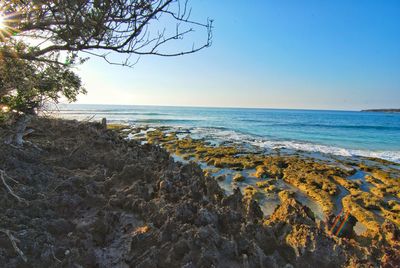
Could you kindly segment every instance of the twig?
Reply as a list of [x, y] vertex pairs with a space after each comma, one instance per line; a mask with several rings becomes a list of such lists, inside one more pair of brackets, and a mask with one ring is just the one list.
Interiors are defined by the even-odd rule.
[[78, 125], [79, 126], [86, 123], [90, 122], [96, 115], [96, 114], [91, 115], [93, 116], [89, 116], [82, 120], [81, 121]]
[[18, 150], [22, 150], [22, 147], [20, 146], [18, 146], [8, 142], [7, 140], [5, 143], [6, 144], [13, 148]]
[[73, 154], [77, 151], [78, 151], [79, 148], [81, 148], [82, 144], [78, 144], [71, 152], [69, 155], [69, 158], [71, 158]]
[[36, 130], [32, 129], [29, 129], [25, 131], [23, 136], [26, 136], [34, 132]]
[[15, 250], [24, 261], [25, 262], [29, 261], [28, 260], [26, 256], [24, 254], [21, 249], [18, 248], [17, 243], [17, 242], [21, 242], [18, 239], [13, 236], [9, 230], [3, 229], [0, 228], [0, 232], [1, 232], [7, 235], [9, 239], [12, 244], [12, 245]]
[[44, 151], [43, 150], [37, 146], [37, 145], [32, 142], [28, 141], [25, 141], [25, 143], [31, 146], [35, 149], [39, 151], [40, 152]]
[[7, 175], [7, 179], [10, 180], [16, 184], [22, 184], [19, 182]]
[[55, 192], [58, 188], [59, 187], [61, 186], [66, 182], [71, 180], [75, 177], [71, 177], [67, 178], [66, 180], [64, 180], [55, 187], [53, 188], [55, 189], [50, 190], [50, 193], [48, 194], [51, 194]]
[[15, 180], [9, 177], [4, 171], [0, 169], [0, 177], [4, 185], [10, 194], [14, 197], [20, 202], [24, 202], [27, 203], [27, 201], [23, 198], [22, 198], [15, 194], [11, 187], [6, 183], [6, 177], [10, 179], [15, 182]]
[[51, 246], [51, 252], [53, 257], [58, 263], [62, 263], [62, 261], [56, 257], [54, 252], [54, 248], [55, 247]]

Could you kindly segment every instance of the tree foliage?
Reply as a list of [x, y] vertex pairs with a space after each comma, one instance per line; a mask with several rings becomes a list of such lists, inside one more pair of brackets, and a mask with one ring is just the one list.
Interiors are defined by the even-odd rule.
[[[82, 87], [80, 78], [67, 66], [58, 64], [39, 61], [29, 61], [15, 57], [2, 57], [0, 60], [0, 101], [8, 110], [30, 115], [35, 114], [39, 108], [43, 107], [45, 103], [52, 102], [57, 103], [61, 96], [65, 97], [70, 102], [75, 101], [79, 93], [86, 93]], [[14, 43], [13, 48], [19, 53], [24, 53], [29, 47], [21, 41]], [[0, 51], [5, 50], [5, 47], [0, 47]]]
[[[85, 60], [80, 53], [101, 57], [109, 63], [127, 66], [131, 66], [130, 56], [134, 55], [138, 57], [142, 55], [175, 56], [193, 53], [210, 46], [212, 38], [212, 20], [207, 20], [204, 24], [190, 20], [191, 11], [187, 1], [171, 0], [35, 0], [28, 1], [21, 0], [1, 0], [0, 5], [0, 13], [6, 26], [0, 29], [0, 105], [6, 106], [8, 110], [21, 114], [33, 114], [47, 101], [57, 102], [63, 96], [70, 101], [74, 101], [79, 93], [85, 92], [81, 85], [80, 79], [73, 71], [74, 66]], [[204, 42], [198, 45], [194, 44], [182, 49], [177, 48], [176, 42], [200, 29], [204, 34]], [[126, 55], [121, 62], [111, 61], [108, 54], [112, 52]]]
[[[20, 147], [23, 143], [23, 137], [29, 115], [35, 114], [47, 102], [58, 102], [61, 97], [65, 97], [68, 101], [74, 101], [79, 93], [84, 93], [80, 79], [73, 71], [73, 67], [85, 60], [79, 53], [85, 53], [104, 58], [108, 63], [130, 66], [130, 57], [143, 55], [176, 56], [193, 53], [210, 46], [212, 37], [212, 21], [208, 20], [203, 24], [189, 19], [191, 13], [186, 1], [171, 0], [32, 0], [1, 0], [0, 5], [0, 17], [3, 21], [0, 30], [0, 122], [4, 114], [15, 119], [15, 131], [7, 139]], [[175, 42], [194, 32], [197, 28], [205, 30], [205, 42], [197, 46], [195, 44], [185, 49], [178, 49]], [[113, 62], [108, 57], [110, 52], [126, 55], [122, 62]]]
[[[18, 53], [18, 57], [29, 60], [46, 61], [53, 60], [63, 64], [55, 59], [57, 52], [66, 51], [73, 55], [79, 52], [84, 52], [102, 57], [108, 61], [108, 52], [115, 52], [127, 55], [126, 61], [118, 64], [129, 65], [129, 56], [134, 55], [144, 55], [177, 56], [196, 52], [211, 45], [212, 36], [212, 21], [208, 20], [204, 24], [190, 20], [191, 11], [188, 7], [188, 3], [177, 0], [58, 0], [48, 1], [38, 0], [26, 1], [4, 0], [1, 7], [9, 22], [9, 33], [3, 33], [3, 39], [16, 35], [33, 38], [40, 41], [42, 46], [23, 53]], [[198, 45], [194, 45], [177, 51], [175, 47], [171, 48], [168, 43], [179, 40], [199, 29], [205, 31], [204, 42]]]

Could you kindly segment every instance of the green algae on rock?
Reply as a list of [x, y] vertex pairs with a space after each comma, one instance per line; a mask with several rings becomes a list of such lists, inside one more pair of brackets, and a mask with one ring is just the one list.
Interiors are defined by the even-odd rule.
[[[390, 167], [383, 170], [378, 167], [388, 163], [377, 160], [373, 165], [368, 164], [374, 159], [368, 159], [368, 161], [338, 160], [337, 164], [304, 157], [300, 153], [289, 155], [265, 155], [248, 151], [232, 145], [213, 145], [203, 139], [193, 139], [188, 135], [180, 137], [174, 132], [165, 133], [159, 129], [147, 133], [149, 143], [159, 144], [172, 153], [180, 156], [185, 159], [193, 159], [208, 166], [206, 170], [221, 168], [239, 171], [251, 171], [250, 176], [261, 180], [254, 182], [254, 186], [250, 185], [244, 188], [245, 196], [260, 200], [265, 195], [269, 195], [283, 191], [276, 185], [279, 180], [295, 187], [317, 203], [327, 216], [342, 208], [348, 211], [370, 230], [377, 230], [381, 219], [385, 218], [399, 226], [397, 211], [393, 210], [394, 206], [384, 202], [378, 202], [378, 198], [400, 198], [399, 172]], [[365, 189], [364, 182], [360, 180], [349, 180], [348, 177], [356, 173], [357, 169], [368, 172], [364, 180], [372, 186], [368, 188], [369, 193], [363, 193]], [[218, 176], [218, 181], [224, 183], [226, 176]], [[238, 182], [245, 179], [239, 176], [232, 182]], [[208, 176], [215, 172], [205, 171]]]
[[237, 173], [233, 176], [232, 180], [235, 182], [241, 182], [245, 180], [245, 178], [241, 173]]

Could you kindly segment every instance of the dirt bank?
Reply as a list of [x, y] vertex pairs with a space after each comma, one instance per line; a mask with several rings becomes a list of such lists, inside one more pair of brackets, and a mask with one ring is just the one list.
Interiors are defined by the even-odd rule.
[[175, 162], [165, 150], [155, 145], [141, 145], [135, 141], [125, 141], [112, 131], [102, 129], [100, 125], [70, 121], [40, 119], [32, 123], [33, 132], [28, 138], [34, 145], [26, 145], [23, 150], [0, 143], [0, 169], [5, 171], [3, 178], [10, 188], [0, 181], [0, 264], [4, 267], [311, 267], [337, 267], [380, 266], [393, 267], [399, 262], [399, 232], [396, 226], [388, 222], [383, 224], [387, 235], [379, 240], [361, 241], [354, 239], [332, 237], [326, 232], [324, 224], [315, 220], [310, 210], [288, 195], [282, 195], [282, 203], [269, 218], [265, 219], [256, 201], [236, 190], [232, 196], [225, 196], [213, 177], [205, 176], [197, 164], [183, 164]]

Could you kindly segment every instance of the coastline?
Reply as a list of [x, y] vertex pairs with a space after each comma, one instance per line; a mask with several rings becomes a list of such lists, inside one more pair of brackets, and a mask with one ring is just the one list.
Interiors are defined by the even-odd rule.
[[400, 109], [367, 109], [365, 110], [361, 110], [361, 112], [376, 112], [391, 113], [400, 113]]
[[256, 109], [247, 109], [171, 107], [155, 107], [112, 105], [104, 106], [70, 105], [61, 110], [57, 116], [61, 118], [84, 120], [94, 117], [95, 121], [105, 117], [110, 122], [134, 125], [147, 125], [157, 127], [168, 126], [185, 130], [202, 137], [212, 136], [220, 142], [227, 140], [245, 143], [267, 150], [277, 149], [291, 151], [288, 153], [294, 153], [298, 150], [312, 153], [331, 154], [339, 156], [359, 156], [380, 158], [400, 163], [400, 118], [393, 115], [381, 113], [367, 113], [339, 111]]
[[[28, 138], [36, 147], [28, 146], [22, 150], [1, 144], [0, 164], [10, 177], [22, 184], [10, 182], [16, 194], [24, 198], [28, 203], [20, 203], [5, 191], [1, 192], [2, 200], [1, 227], [10, 230], [21, 241], [18, 245], [30, 261], [32, 266], [71, 265], [95, 266], [174, 267], [266, 267], [300, 267], [316, 265], [342, 267], [356, 267], [360, 265], [386, 265], [398, 263], [399, 250], [398, 225], [387, 220], [377, 226], [372, 222], [365, 233], [358, 235], [347, 229], [346, 235], [330, 235], [328, 223], [318, 219], [312, 211], [297, 200], [298, 196], [289, 189], [282, 189], [275, 183], [284, 182], [302, 189], [323, 205], [324, 212], [334, 211], [334, 204], [325, 201], [325, 192], [336, 194], [339, 186], [355, 190], [356, 199], [343, 203], [349, 210], [365, 212], [359, 204], [367, 202], [372, 210], [378, 204], [363, 193], [359, 183], [341, 179], [345, 176], [356, 176], [357, 172], [337, 167], [333, 168], [322, 160], [311, 160], [295, 155], [291, 156], [255, 154], [251, 156], [243, 151], [228, 145], [215, 146], [200, 140], [190, 139], [179, 141], [172, 135], [166, 135], [160, 130], [148, 131], [136, 140], [126, 140], [131, 132], [140, 133], [142, 129], [125, 130], [124, 126], [110, 124], [108, 130], [102, 128], [101, 124], [39, 118], [30, 126], [35, 130]], [[158, 143], [171, 151], [181, 150], [177, 156], [186, 161], [196, 156], [222, 168], [233, 169], [239, 188], [248, 178], [235, 175], [244, 169], [255, 169], [255, 180], [261, 183], [241, 192], [233, 186], [230, 196], [217, 182], [221, 177], [215, 177], [213, 170], [204, 170], [195, 162], [179, 163]], [[369, 183], [376, 186], [382, 183], [386, 187], [373, 191], [377, 195], [393, 191], [388, 184], [387, 170], [374, 169], [370, 158], [360, 169], [375, 174]], [[11, 268], [24, 263], [11, 245], [6, 236], [0, 236], [1, 251], [0, 262]], [[277, 193], [280, 203], [269, 216], [265, 216], [259, 206], [261, 189]], [[355, 215], [364, 222], [369, 223], [368, 214]], [[324, 180], [328, 172], [335, 182]], [[317, 173], [308, 176], [310, 168]], [[140, 143], [149, 140], [151, 144]], [[239, 162], [234, 160], [242, 155]]]

